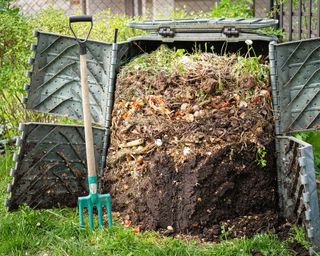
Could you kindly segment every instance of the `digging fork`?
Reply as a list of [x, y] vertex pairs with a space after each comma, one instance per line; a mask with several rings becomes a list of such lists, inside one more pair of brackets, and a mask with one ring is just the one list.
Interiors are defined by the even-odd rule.
[[[97, 193], [97, 180], [94, 151], [94, 145], [89, 100], [88, 76], [86, 59], [87, 51], [86, 42], [93, 27], [92, 16], [71, 16], [69, 19], [69, 26], [80, 48], [80, 72], [81, 80], [82, 102], [84, 121], [86, 152], [88, 175], [89, 194], [90, 195], [78, 198], [78, 203], [80, 218], [80, 226], [84, 228], [84, 209], [87, 208], [89, 220], [89, 225], [92, 231], [94, 227], [93, 208], [96, 207], [98, 214], [98, 223], [99, 227], [103, 227], [103, 206], [105, 206], [107, 210], [109, 227], [112, 227], [111, 202], [110, 194], [101, 194]], [[90, 22], [91, 24], [90, 29], [87, 35], [86, 39], [82, 40], [77, 37], [72, 27], [72, 23], [76, 22]]]

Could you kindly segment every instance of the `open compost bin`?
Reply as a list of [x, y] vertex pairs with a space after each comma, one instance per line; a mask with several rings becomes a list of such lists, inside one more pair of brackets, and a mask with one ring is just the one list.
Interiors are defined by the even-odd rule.
[[[199, 235], [203, 240], [216, 241], [227, 232], [229, 237], [248, 236], [258, 232], [278, 229], [285, 220], [304, 226], [312, 244], [311, 253], [320, 247], [320, 219], [314, 167], [312, 146], [289, 136], [292, 132], [319, 128], [320, 90], [319, 81], [318, 39], [313, 39], [281, 44], [276, 44], [276, 38], [258, 33], [255, 30], [274, 25], [276, 21], [268, 19], [197, 19], [193, 20], [176, 20], [149, 21], [129, 24], [134, 28], [147, 30], [148, 34], [114, 45], [92, 41], [88, 42], [88, 63], [91, 111], [96, 128], [94, 129], [96, 162], [100, 169], [101, 191], [111, 193], [114, 212], [119, 212], [127, 226], [136, 226], [146, 229], [162, 230], [165, 234], [180, 233]], [[76, 207], [77, 198], [87, 193], [83, 126], [34, 123], [21, 124], [22, 137], [17, 140], [20, 150], [14, 157], [16, 164], [11, 173], [14, 179], [7, 189], [11, 194], [6, 203], [9, 210], [17, 209], [23, 203], [35, 208]], [[37, 45], [33, 46], [36, 55], [30, 61], [34, 69], [28, 73], [32, 81], [25, 87], [29, 96], [24, 99], [27, 109], [69, 117], [78, 120], [82, 120], [77, 44], [72, 38], [37, 31]], [[172, 69], [144, 69], [139, 60], [150, 61], [150, 56], [162, 53], [179, 55]], [[261, 55], [261, 67], [267, 67], [263, 63], [270, 59], [270, 78], [239, 69], [239, 63]], [[112, 121], [107, 115], [113, 110]], [[115, 98], [112, 87], [116, 83]], [[154, 63], [160, 67], [164, 63]]]

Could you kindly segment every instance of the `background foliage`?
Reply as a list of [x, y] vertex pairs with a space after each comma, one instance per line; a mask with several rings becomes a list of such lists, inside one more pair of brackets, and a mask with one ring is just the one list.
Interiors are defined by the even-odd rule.
[[253, 7], [252, 9], [253, 4], [253, 0], [239, 0], [235, 1], [225, 0], [221, 0], [216, 7], [212, 9], [211, 13], [211, 17], [215, 17], [219, 18], [222, 17], [237, 18], [241, 17], [242, 18], [249, 18], [253, 17]]
[[295, 137], [308, 143], [312, 145], [313, 147], [314, 152], [314, 156], [316, 172], [317, 176], [320, 176], [320, 135], [319, 131], [311, 131], [309, 132], [300, 132], [296, 134], [295, 133]]

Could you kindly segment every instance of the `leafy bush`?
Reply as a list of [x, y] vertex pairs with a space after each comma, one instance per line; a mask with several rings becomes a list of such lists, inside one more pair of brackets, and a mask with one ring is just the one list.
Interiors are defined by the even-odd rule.
[[0, 0], [0, 12], [13, 12], [17, 13], [18, 11], [18, 9], [16, 8], [12, 8], [10, 5], [12, 1], [13, 0]]
[[295, 134], [294, 136], [297, 138], [310, 144], [313, 146], [314, 154], [315, 165], [316, 171], [317, 176], [320, 176], [320, 131], [310, 131], [308, 132], [300, 132]]
[[23, 84], [27, 82], [27, 79], [25, 75], [27, 67], [27, 61], [29, 54], [29, 48], [32, 37], [30, 33], [31, 27], [28, 19], [19, 15], [17, 9], [11, 9], [4, 3], [9, 1], [2, 1], [1, 4], [2, 8], [0, 12], [0, 100], [3, 104], [0, 104], [0, 125], [4, 131], [2, 132], [9, 137], [10, 129], [18, 125], [19, 120], [22, 118], [22, 113], [23, 107], [19, 100], [21, 92], [22, 92]]
[[252, 9], [253, 1], [251, 0], [239, 0], [235, 1], [229, 0], [221, 0], [217, 5], [217, 6], [213, 8], [211, 12], [211, 16], [214, 17], [221, 18], [219, 17], [236, 18], [240, 17], [243, 18], [248, 18], [253, 17], [253, 7]]
[[[113, 38], [114, 29], [118, 28], [118, 41], [124, 41], [131, 37], [137, 36], [143, 34], [144, 32], [140, 30], [136, 30], [128, 27], [129, 22], [138, 21], [142, 19], [141, 17], [132, 18], [128, 16], [120, 14], [111, 14], [110, 9], [102, 12], [94, 16], [94, 24], [93, 29], [90, 35], [90, 39], [98, 40], [101, 41], [112, 42]], [[66, 15], [62, 9], [56, 10], [52, 7], [39, 12], [35, 17], [31, 17], [31, 21], [33, 29], [65, 35], [73, 36], [69, 28], [69, 16]], [[77, 34], [84, 36], [86, 35], [89, 28], [89, 24], [77, 23], [72, 25]]]
[[7, 12], [1, 12], [0, 15], [0, 70], [1, 68], [0, 77], [0, 91], [6, 91], [12, 93], [17, 91], [21, 91], [20, 87], [21, 88], [24, 82], [26, 82], [25, 74], [25, 70], [27, 66], [27, 61], [29, 54], [29, 48], [32, 36], [30, 33], [31, 28], [30, 24], [27, 19], [21, 16], [17, 13]]

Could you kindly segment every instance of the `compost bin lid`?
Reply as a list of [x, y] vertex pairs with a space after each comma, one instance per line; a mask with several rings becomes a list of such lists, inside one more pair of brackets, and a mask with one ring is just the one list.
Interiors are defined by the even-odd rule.
[[223, 29], [227, 27], [231, 27], [239, 31], [244, 32], [277, 25], [278, 21], [274, 19], [260, 18], [212, 18], [208, 19], [191, 19], [159, 20], [148, 20], [140, 22], [135, 22], [129, 23], [129, 27], [133, 28], [140, 29], [152, 32], [156, 32], [165, 27], [174, 30], [174, 32], [189, 32], [193, 33], [198, 32], [219, 32]]

